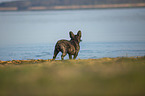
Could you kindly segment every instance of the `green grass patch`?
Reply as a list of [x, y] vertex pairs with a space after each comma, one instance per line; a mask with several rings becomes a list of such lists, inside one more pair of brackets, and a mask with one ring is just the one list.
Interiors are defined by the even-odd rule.
[[131, 58], [122, 57], [120, 58], [105, 58], [97, 59], [75, 60], [54, 61], [46, 60], [32, 60], [36, 62], [26, 62], [14, 61], [12, 61], [17, 63], [18, 64], [9, 63], [5, 62], [0, 64], [0, 96], [141, 96], [145, 95], [145, 57]]

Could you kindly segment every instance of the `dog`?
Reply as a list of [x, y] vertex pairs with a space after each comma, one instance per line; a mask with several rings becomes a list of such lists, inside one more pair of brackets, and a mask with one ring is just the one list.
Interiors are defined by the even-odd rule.
[[55, 60], [56, 57], [59, 52], [62, 52], [61, 59], [62, 60], [64, 60], [64, 57], [68, 54], [69, 55], [69, 59], [72, 59], [72, 55], [74, 55], [73, 59], [77, 59], [76, 58], [78, 55], [80, 49], [80, 45], [79, 44], [81, 40], [82, 42], [81, 37], [81, 32], [80, 29], [76, 35], [74, 35], [74, 34], [71, 30], [69, 33], [71, 40], [70, 41], [68, 40], [61, 40], [57, 41], [56, 45], [55, 46], [53, 58], [52, 60]]

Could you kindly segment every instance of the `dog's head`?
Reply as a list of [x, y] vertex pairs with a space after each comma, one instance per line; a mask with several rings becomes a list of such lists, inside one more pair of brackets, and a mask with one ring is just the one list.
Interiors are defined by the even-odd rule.
[[77, 41], [79, 44], [81, 40], [82, 42], [81, 37], [81, 31], [79, 30], [77, 34], [78, 35], [74, 35], [72, 31], [71, 30], [69, 34], [70, 34], [71, 41], [72, 40]]

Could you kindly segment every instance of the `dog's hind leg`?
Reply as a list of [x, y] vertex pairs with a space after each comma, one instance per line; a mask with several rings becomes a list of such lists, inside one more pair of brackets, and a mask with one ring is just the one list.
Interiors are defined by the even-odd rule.
[[65, 57], [67, 53], [65, 49], [63, 47], [62, 52], [61, 59], [64, 60], [64, 56]]
[[78, 55], [78, 53], [74, 55], [73, 60], [74, 58], [75, 60]]
[[54, 51], [53, 59], [54, 61], [56, 57], [59, 52], [56, 48]]
[[63, 52], [61, 56], [61, 59], [64, 60], [65, 55], [66, 57], [66, 52]]
[[69, 55], [69, 59], [72, 59], [72, 55], [70, 53]]

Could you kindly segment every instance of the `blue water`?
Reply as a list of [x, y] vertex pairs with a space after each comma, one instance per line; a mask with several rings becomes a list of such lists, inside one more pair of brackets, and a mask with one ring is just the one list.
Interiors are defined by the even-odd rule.
[[[94, 58], [109, 57], [133, 56], [144, 56], [145, 54], [145, 8], [124, 8], [122, 9], [100, 9], [82, 10], [78, 10], [44, 11], [30, 11], [0, 12], [0, 60], [11, 60], [16, 59], [20, 60], [25, 59], [51, 59], [53, 55], [53, 50], [56, 42], [61, 39], [65, 39], [69, 40], [70, 39], [69, 35], [69, 31], [73, 31], [76, 34], [80, 29], [82, 32], [82, 39], [80, 52], [77, 59], [79, 58], [82, 59]], [[60, 59], [60, 53], [57, 59]], [[64, 59], [68, 59], [67, 55]]]
[[[81, 48], [78, 56], [77, 59], [86, 59], [91, 58], [96, 59], [94, 58], [111, 57], [119, 57], [126, 56], [124, 57], [137, 56], [145, 56], [145, 42], [91, 42], [85, 43], [87, 42], [81, 42], [80, 47], [81, 45]], [[37, 59], [52, 59], [53, 55], [53, 51], [54, 49], [55, 43], [47, 43], [43, 44], [32, 44], [12, 46], [0, 48], [0, 60], [20, 60]], [[57, 57], [57, 59], [58, 61], [61, 57], [61, 52], [60, 52]], [[67, 59], [68, 59], [68, 55], [64, 58]]]

